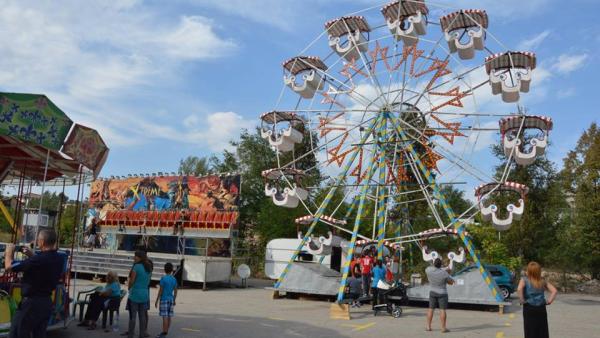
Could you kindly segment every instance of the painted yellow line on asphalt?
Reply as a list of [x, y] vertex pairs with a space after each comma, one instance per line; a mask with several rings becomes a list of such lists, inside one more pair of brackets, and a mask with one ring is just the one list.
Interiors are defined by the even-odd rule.
[[505, 336], [503, 331], [499, 331], [498, 333], [497, 331], [496, 338], [504, 338]]
[[513, 325], [512, 324], [507, 322], [506, 324], [505, 322], [505, 326], [509, 327]]
[[515, 314], [510, 314], [509, 317], [510, 319], [514, 319], [515, 318]]
[[201, 330], [194, 329], [190, 328], [183, 328], [180, 330], [184, 331], [195, 332], [201, 332]]
[[369, 322], [371, 323], [363, 324], [364, 325], [356, 324], [342, 324], [342, 326], [355, 328], [351, 331], [359, 331], [364, 330], [373, 326], [377, 323], [373, 322]]

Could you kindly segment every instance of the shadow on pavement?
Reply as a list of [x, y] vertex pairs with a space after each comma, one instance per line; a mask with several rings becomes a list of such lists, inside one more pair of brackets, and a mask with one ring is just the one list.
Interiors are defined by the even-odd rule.
[[[380, 317], [388, 317], [394, 319], [393, 316], [385, 311], [379, 311], [377, 315], [378, 316], [374, 316], [374, 312], [371, 310], [371, 306], [367, 304], [362, 306], [364, 307], [357, 309], [351, 309], [351, 317], [354, 321], [354, 319], [360, 319]], [[405, 306], [402, 306], [403, 311], [401, 317], [396, 319], [400, 320], [407, 317], [424, 317], [426, 314], [423, 312], [416, 312], [409, 307]]]
[[571, 305], [581, 305], [592, 306], [596, 306], [600, 305], [600, 300], [590, 299], [585, 299], [582, 298], [578, 299], [561, 299], [560, 301], [563, 303]]
[[[258, 337], [262, 338], [279, 337], [343, 338], [347, 337], [334, 330], [304, 323], [274, 318], [265, 318], [241, 316], [217, 315], [182, 313], [178, 313], [174, 319], [169, 337], [186, 338], [206, 337], [215, 338], [244, 337]], [[118, 337], [117, 333], [106, 333], [99, 329], [91, 331], [73, 325], [65, 330], [59, 330], [48, 333], [47, 338], [67, 338], [84, 337], [88, 338], [103, 337]], [[159, 323], [151, 317], [150, 329], [151, 337], [154, 337], [158, 328]], [[125, 327], [126, 321], [122, 321], [120, 334]]]
[[[449, 326], [451, 332], [471, 332], [480, 329], [494, 329], [492, 328], [500, 329], [504, 329], [505, 327], [501, 325], [482, 324], [480, 325], [457, 327]], [[448, 325], [452, 325], [450, 321]]]
[[188, 337], [213, 337], [217, 338], [222, 337], [301, 337], [327, 337], [340, 338], [345, 337], [338, 332], [333, 330], [304, 323], [286, 320], [282, 320], [274, 317], [268, 318], [240, 316], [216, 315], [199, 315], [187, 313], [179, 313], [176, 322], [176, 334], [170, 336], [185, 338]]

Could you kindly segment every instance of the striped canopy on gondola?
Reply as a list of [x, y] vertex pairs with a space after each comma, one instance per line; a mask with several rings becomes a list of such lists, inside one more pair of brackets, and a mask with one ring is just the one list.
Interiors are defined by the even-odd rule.
[[302, 71], [314, 69], [327, 70], [328, 67], [325, 64], [319, 57], [311, 56], [297, 56], [287, 60], [283, 63], [283, 67], [287, 70], [293, 75], [296, 75]]
[[347, 34], [352, 33], [358, 30], [362, 32], [370, 32], [371, 30], [367, 22], [363, 16], [349, 16], [347, 17], [343, 17], [328, 21], [325, 25], [325, 28], [330, 36], [337, 37]]
[[392, 22], [410, 16], [417, 14], [417, 12], [421, 12], [423, 14], [428, 14], [429, 12], [428, 7], [425, 5], [424, 0], [412, 0], [408, 1], [402, 0], [400, 1], [395, 1], [384, 6], [381, 11], [384, 16], [388, 21]]
[[467, 10], [463, 10], [451, 13], [440, 18], [440, 23], [443, 31], [450, 31], [463, 28], [478, 27], [488, 28], [488, 18], [487, 14], [485, 10], [471, 9]]
[[475, 189], [475, 195], [477, 199], [481, 199], [485, 195], [493, 191], [498, 191], [496, 192], [505, 191], [511, 191], [516, 192], [520, 194], [523, 199], [529, 193], [529, 188], [523, 184], [518, 183], [514, 182], [505, 182], [503, 183], [490, 183], [481, 185]]
[[499, 124], [500, 130], [502, 135], [511, 130], [516, 130], [520, 129], [522, 124], [523, 129], [528, 128], [533, 128], [548, 132], [553, 128], [553, 122], [550, 117], [542, 116], [525, 116], [517, 115], [500, 119]]
[[306, 121], [302, 117], [297, 114], [293, 112], [279, 111], [271, 111], [261, 115], [261, 120], [265, 122], [270, 124], [274, 124], [278, 122], [286, 121], [290, 122], [295, 121], [304, 123]]
[[525, 52], [521, 51], [519, 52], [509, 52], [499, 53], [486, 57], [485, 62], [486, 67], [486, 71], [489, 75], [493, 69], [523, 68], [536, 69], [536, 57], [535, 53], [531, 52]]

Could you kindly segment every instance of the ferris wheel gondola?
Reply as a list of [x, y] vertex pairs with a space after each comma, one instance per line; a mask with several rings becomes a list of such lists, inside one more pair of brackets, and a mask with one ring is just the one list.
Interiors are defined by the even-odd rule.
[[368, 38], [366, 35], [372, 30], [363, 16], [351, 16], [349, 17], [344, 17], [332, 20], [325, 24], [325, 28], [329, 36], [329, 46], [340, 56], [351, 62], [360, 59], [361, 53], [368, 52]]
[[[464, 60], [471, 59], [475, 56], [475, 50], [484, 51], [485, 31], [488, 27], [488, 17], [486, 11], [473, 9], [471, 10], [463, 10], [451, 13], [440, 18], [441, 26], [450, 51], [453, 53], [458, 52], [459, 57]], [[466, 35], [466, 42], [461, 41]]]
[[[298, 56], [293, 58], [292, 58], [283, 63], [283, 68], [288, 72], [284, 77], [284, 83], [294, 91], [306, 99], [312, 98], [317, 90], [322, 90], [324, 85], [319, 71], [323, 71], [327, 70], [327, 67], [320, 58], [308, 56]], [[301, 75], [300, 83], [297, 82], [298, 75]]]
[[[305, 175], [303, 171], [290, 168], [281, 169], [275, 168], [274, 169], [266, 170], [261, 173], [266, 182], [265, 187], [265, 195], [271, 197], [275, 205], [289, 208], [293, 208], [297, 207], [299, 203], [308, 197], [308, 191], [302, 187], [302, 179]], [[290, 187], [285, 186], [292, 182]]]
[[[512, 155], [516, 163], [520, 165], [531, 165], [539, 156], [543, 155], [548, 144], [548, 139], [549, 133], [553, 126], [552, 118], [543, 116], [511, 116], [500, 120], [499, 123], [503, 146], [504, 154], [508, 158]], [[528, 152], [521, 150], [524, 146], [520, 136], [524, 134], [526, 130], [537, 130], [541, 132], [541, 135], [533, 137], [529, 140], [530, 148]]]
[[[495, 229], [499, 231], [505, 231], [510, 228], [514, 220], [519, 220], [523, 214], [525, 207], [525, 199], [529, 190], [527, 186], [513, 182], [506, 182], [502, 183], [489, 183], [478, 187], [475, 191], [475, 195], [477, 198], [480, 211], [482, 216], [485, 221], [491, 221]], [[508, 212], [507, 218], [501, 219], [498, 215], [498, 206], [494, 203], [490, 203], [487, 207], [484, 203], [488, 195], [501, 192], [511, 192], [519, 196], [518, 205], [511, 203], [507, 204], [506, 209]]]
[[410, 46], [417, 44], [419, 37], [426, 34], [428, 8], [425, 4], [423, 0], [415, 1], [395, 1], [383, 7], [381, 11], [386, 20], [387, 26], [390, 31], [396, 40], [402, 40], [405, 45]]
[[526, 93], [529, 92], [530, 84], [532, 76], [532, 72], [536, 67], [536, 57], [534, 53], [530, 52], [508, 52], [491, 55], [486, 58], [486, 70], [489, 75], [489, 80], [492, 87], [492, 94], [501, 94], [503, 102], [515, 102], [519, 100], [520, 92]]
[[281, 152], [288, 152], [294, 149], [295, 144], [303, 142], [303, 133], [299, 129], [305, 122], [303, 118], [292, 112], [272, 111], [261, 115], [262, 124], [261, 127], [261, 136], [269, 141], [270, 145], [278, 151]]

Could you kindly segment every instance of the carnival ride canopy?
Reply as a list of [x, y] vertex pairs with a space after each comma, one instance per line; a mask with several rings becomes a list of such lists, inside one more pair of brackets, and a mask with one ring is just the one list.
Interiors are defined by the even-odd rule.
[[50, 181], [59, 178], [75, 177], [82, 170], [86, 170], [97, 176], [105, 163], [109, 150], [99, 134], [96, 130], [74, 123], [66, 114], [44, 95], [38, 94], [25, 94], [0, 92], [0, 182], [9, 182], [20, 178], [29, 179], [33, 181]]

